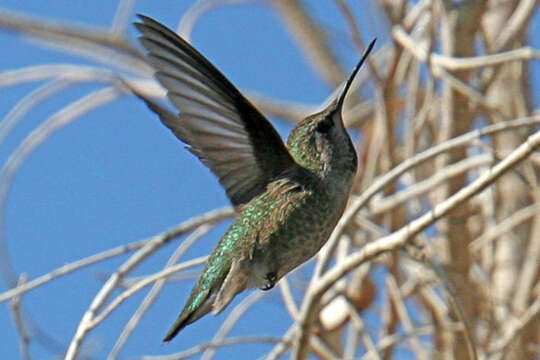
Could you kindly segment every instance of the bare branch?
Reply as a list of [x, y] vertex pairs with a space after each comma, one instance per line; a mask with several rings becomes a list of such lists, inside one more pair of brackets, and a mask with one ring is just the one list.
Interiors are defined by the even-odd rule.
[[504, 160], [493, 167], [491, 171], [481, 176], [469, 185], [436, 206], [432, 211], [411, 222], [405, 227], [387, 236], [365, 246], [357, 252], [350, 256], [337, 267], [330, 270], [315, 283], [311, 285], [304, 300], [298, 322], [301, 329], [299, 336], [298, 344], [295, 349], [295, 356], [300, 359], [305, 358], [307, 341], [310, 333], [316, 304], [325, 291], [335, 282], [353, 268], [385, 252], [401, 247], [419, 233], [452, 210], [463, 203], [498, 179], [503, 174], [521, 162], [535, 150], [540, 144], [540, 131], [528, 138], [526, 142], [507, 156]]

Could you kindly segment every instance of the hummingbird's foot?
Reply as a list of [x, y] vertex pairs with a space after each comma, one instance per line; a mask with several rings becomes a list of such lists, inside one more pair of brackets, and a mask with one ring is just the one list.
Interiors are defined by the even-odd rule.
[[261, 289], [261, 290], [266, 291], [272, 289], [277, 281], [277, 275], [275, 272], [271, 272], [266, 274], [265, 279], [267, 282]]

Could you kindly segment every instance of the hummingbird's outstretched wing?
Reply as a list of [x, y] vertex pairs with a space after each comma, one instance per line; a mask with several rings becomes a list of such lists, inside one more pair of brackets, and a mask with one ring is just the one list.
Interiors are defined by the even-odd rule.
[[181, 113], [175, 115], [149, 99], [143, 98], [151, 109], [159, 114], [162, 122], [181, 140], [189, 145], [188, 149], [194, 154], [217, 175], [233, 205], [244, 204], [265, 190], [267, 185], [287, 169], [297, 166], [277, 132], [266, 118], [245, 98], [235, 86], [200, 53], [175, 33], [149, 17], [138, 15], [142, 22], [134, 24], [142, 35], [139, 40], [148, 52], [148, 59], [157, 71], [154, 77], [166, 88], [168, 98]]

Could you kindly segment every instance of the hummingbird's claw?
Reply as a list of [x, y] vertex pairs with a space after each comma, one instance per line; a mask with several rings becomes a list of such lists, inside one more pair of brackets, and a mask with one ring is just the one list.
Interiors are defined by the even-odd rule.
[[275, 272], [271, 272], [266, 274], [265, 279], [267, 282], [261, 289], [261, 290], [266, 291], [272, 289], [277, 281], [277, 275]]

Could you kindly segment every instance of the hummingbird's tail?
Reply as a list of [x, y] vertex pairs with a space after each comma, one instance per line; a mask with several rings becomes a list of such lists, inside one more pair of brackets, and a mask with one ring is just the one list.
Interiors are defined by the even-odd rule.
[[163, 341], [167, 342], [173, 338], [186, 326], [196, 321], [211, 311], [216, 315], [223, 311], [234, 298], [237, 294], [246, 289], [248, 278], [245, 269], [242, 268], [242, 264], [246, 264], [241, 260], [235, 258], [228, 269], [225, 277], [214, 277], [212, 272], [205, 270], [199, 279], [190, 296], [182, 312], [166, 335]]
[[184, 327], [198, 320], [212, 310], [212, 295], [210, 290], [209, 290], [195, 294], [192, 294], [192, 297], [195, 297], [194, 301], [188, 301], [182, 312], [171, 327], [162, 341], [167, 342], [174, 338]]

